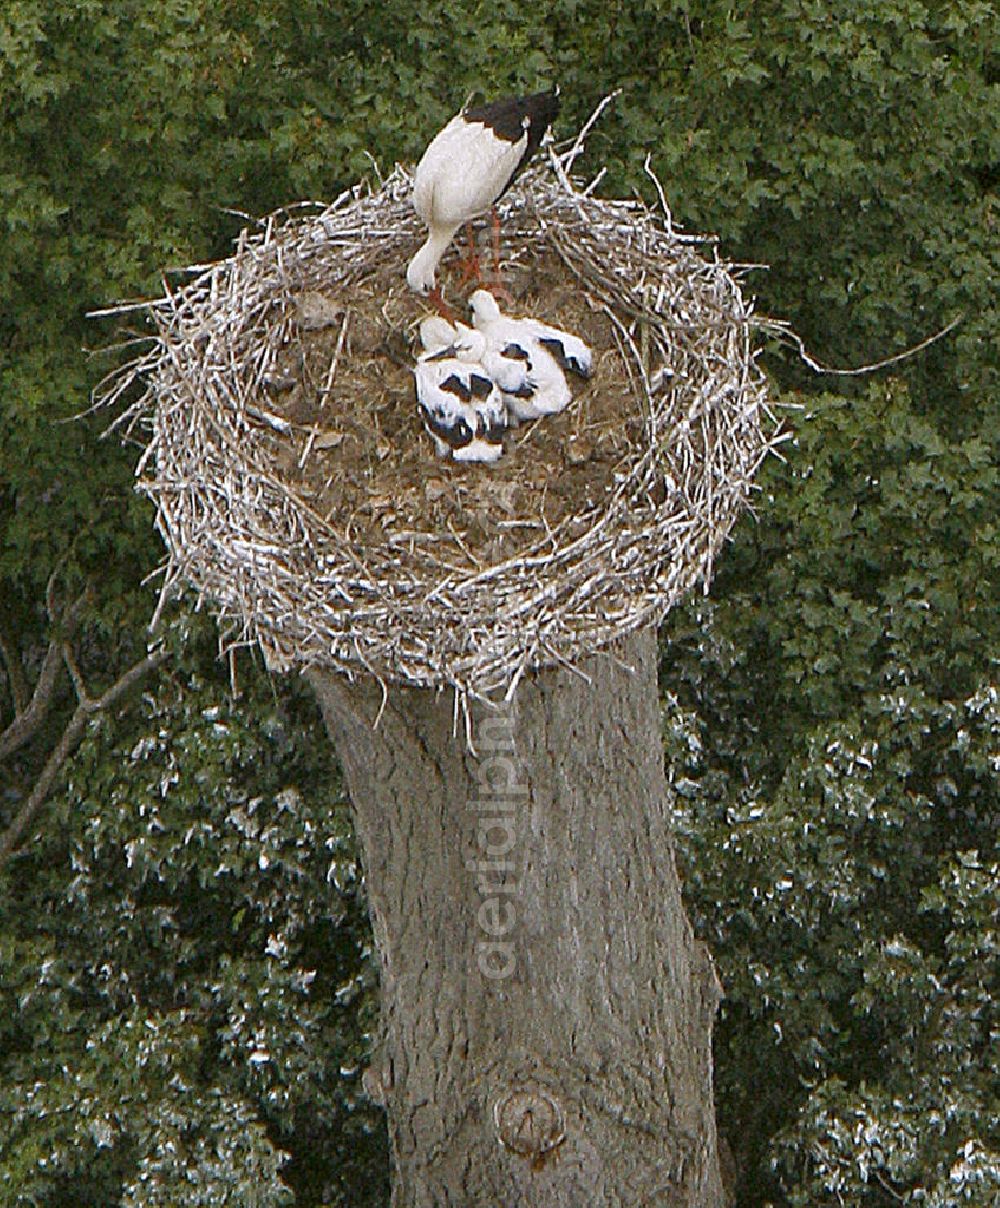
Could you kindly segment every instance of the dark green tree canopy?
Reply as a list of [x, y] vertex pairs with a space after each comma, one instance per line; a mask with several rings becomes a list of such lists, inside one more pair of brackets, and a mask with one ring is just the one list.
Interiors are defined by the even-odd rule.
[[[402, 4], [203, 0], [11, 0], [0, 12], [0, 736], [0, 832], [11, 826], [80, 706], [74, 688], [98, 695], [144, 657], [160, 552], [147, 508], [131, 491], [135, 450], [98, 439], [108, 417], [78, 419], [96, 383], [128, 350], [92, 358], [85, 351], [142, 335], [86, 313], [123, 298], [151, 296], [182, 266], [223, 255], [245, 219], [305, 199], [327, 199], [379, 165], [410, 159], [466, 98], [561, 84], [560, 136], [570, 135], [611, 89], [624, 89], [591, 136], [584, 164], [610, 195], [649, 190], [647, 153], [679, 224], [718, 235], [725, 257], [770, 267], [750, 276], [761, 310], [788, 319], [824, 364], [861, 365], [917, 342], [961, 314], [957, 331], [919, 356], [868, 379], [818, 378], [776, 345], [764, 354], [791, 435], [722, 563], [710, 596], [677, 611], [662, 630], [664, 733], [691, 912], [719, 962], [727, 994], [716, 1045], [720, 1124], [734, 1151], [740, 1205], [994, 1205], [1000, 1192], [998, 897], [998, 434], [1000, 23], [995, 2], [765, 0], [747, 8], [709, 1]], [[213, 1204], [237, 1169], [262, 1204], [384, 1204], [383, 1139], [359, 1078], [375, 1022], [369, 943], [346, 811], [314, 712], [294, 684], [271, 682], [241, 655], [234, 688], [204, 621], [170, 613], [167, 663], [80, 730], [84, 738], [0, 878], [0, 1204]], [[36, 684], [47, 707], [29, 710]]]

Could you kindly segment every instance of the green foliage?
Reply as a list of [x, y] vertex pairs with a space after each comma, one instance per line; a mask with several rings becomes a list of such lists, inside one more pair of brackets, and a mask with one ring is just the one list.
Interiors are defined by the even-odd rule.
[[827, 395], [794, 416], [787, 464], [771, 466], [763, 484], [769, 499], [757, 525], [744, 525], [719, 579], [715, 602], [694, 604], [672, 623], [664, 668], [667, 750], [678, 794], [678, 818], [696, 920], [720, 962], [726, 993], [717, 1052], [722, 1127], [740, 1138], [738, 1160], [749, 1173], [748, 1204], [778, 1177], [793, 1205], [994, 1202], [1000, 1185], [1000, 1103], [997, 933], [1000, 713], [995, 654], [1000, 647], [994, 522], [1000, 493], [988, 440], [980, 437], [946, 439], [919, 416], [906, 389], [890, 383], [850, 401]]
[[[42, 603], [52, 574], [57, 610], [88, 590], [74, 651], [88, 684], [103, 685], [142, 651], [153, 595], [143, 580], [161, 556], [147, 506], [131, 494], [132, 454], [98, 438], [103, 416], [70, 423], [114, 358], [86, 359], [80, 349], [133, 336], [84, 315], [116, 299], [158, 292], [161, 272], [224, 253], [241, 220], [303, 198], [328, 198], [380, 163], [412, 158], [466, 96], [562, 84], [561, 136], [572, 132], [611, 88], [625, 89], [591, 137], [583, 169], [607, 168], [607, 192], [653, 191], [640, 166], [647, 151], [679, 222], [721, 235], [723, 255], [772, 267], [751, 279], [762, 309], [789, 318], [822, 361], [850, 365], [881, 358], [964, 312], [958, 332], [886, 378], [817, 395], [813, 378], [773, 348], [768, 363], [789, 404], [787, 462], [766, 469], [756, 522], [742, 523], [710, 595], [669, 620], [663, 668], [665, 726], [691, 910], [719, 959], [728, 992], [716, 1043], [720, 1118], [737, 1151], [741, 1204], [994, 1204], [1000, 1180], [997, 1055], [997, 520], [1000, 30], [995, 2], [764, 0], [747, 10], [710, 0], [403, 3], [194, 0], [9, 0], [0, 16], [0, 641], [32, 682], [55, 624]], [[0, 884], [0, 1203], [291, 1203], [383, 1203], [385, 1150], [355, 1095], [372, 1006], [370, 959], [346, 823], [317, 718], [289, 688], [276, 699], [253, 672], [234, 701], [200, 641], [139, 705], [93, 729], [40, 833]], [[63, 681], [49, 726], [1, 773], [0, 824], [22, 801], [72, 702]], [[11, 719], [13, 684], [0, 685], [0, 728]]]
[[[353, 836], [322, 726], [313, 709], [292, 693], [275, 700], [261, 677], [245, 669], [244, 696], [231, 700], [218, 676], [206, 681], [195, 668], [167, 679], [116, 738], [96, 726], [77, 758], [54, 825], [18, 861], [0, 902], [0, 1204], [100, 1202], [128, 1205], [356, 1204], [356, 1188], [384, 1189], [385, 1154], [379, 1119], [360, 1100], [360, 1075], [374, 1018], [374, 976]], [[185, 624], [183, 642], [199, 647]]]

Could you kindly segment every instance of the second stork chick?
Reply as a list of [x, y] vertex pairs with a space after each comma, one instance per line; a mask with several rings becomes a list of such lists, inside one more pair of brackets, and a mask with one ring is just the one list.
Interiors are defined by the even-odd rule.
[[505, 401], [531, 399], [536, 392], [536, 381], [531, 377], [532, 365], [526, 353], [514, 345], [504, 348], [487, 339], [483, 333], [457, 320], [453, 322], [433, 317], [421, 327], [422, 335], [424, 331], [443, 348], [449, 345], [455, 350], [454, 354], [469, 360], [478, 360], [485, 373], [498, 387]]
[[510, 360], [520, 359], [527, 368], [532, 390], [516, 395], [504, 394], [504, 400], [514, 418], [520, 421], [533, 419], [563, 410], [573, 398], [563, 370], [584, 378], [592, 373], [592, 353], [588, 346], [578, 337], [531, 318], [515, 318], [503, 315], [495, 298], [487, 290], [477, 290], [469, 300], [474, 327], [486, 337], [489, 348]]

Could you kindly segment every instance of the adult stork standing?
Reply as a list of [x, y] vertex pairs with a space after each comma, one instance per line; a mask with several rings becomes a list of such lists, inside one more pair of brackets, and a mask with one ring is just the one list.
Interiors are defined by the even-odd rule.
[[438, 265], [459, 226], [493, 207], [495, 252], [498, 257], [498, 220], [495, 205], [541, 142], [546, 130], [559, 112], [558, 89], [522, 97], [508, 97], [459, 112], [430, 142], [415, 170], [412, 200], [414, 208], [428, 228], [428, 238], [407, 266], [407, 282], [412, 289], [427, 296], [445, 315], [449, 314], [434, 276]]

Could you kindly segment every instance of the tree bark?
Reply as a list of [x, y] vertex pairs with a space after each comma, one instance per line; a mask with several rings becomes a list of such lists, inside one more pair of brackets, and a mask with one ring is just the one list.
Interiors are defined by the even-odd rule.
[[554, 669], [524, 678], [513, 706], [474, 713], [471, 755], [461, 726], [455, 733], [452, 693], [392, 687], [385, 705], [379, 687], [315, 669], [310, 674], [344, 770], [363, 851], [368, 896], [381, 967], [384, 1050], [365, 1084], [386, 1103], [394, 1166], [393, 1208], [639, 1205], [718, 1208], [723, 1204], [714, 1125], [710, 1040], [720, 990], [707, 949], [694, 939], [682, 905], [669, 828], [657, 692], [655, 632], [648, 630], [587, 661], [583, 676]]

